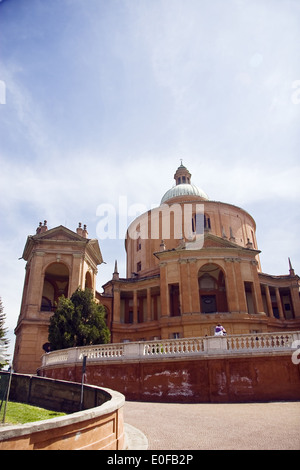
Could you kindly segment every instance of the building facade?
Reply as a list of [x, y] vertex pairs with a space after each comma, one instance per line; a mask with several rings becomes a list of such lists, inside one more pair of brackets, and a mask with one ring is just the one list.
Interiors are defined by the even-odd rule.
[[13, 368], [18, 372], [32, 373], [39, 367], [43, 346], [47, 343], [49, 319], [61, 294], [70, 297], [78, 286], [91, 288], [97, 300], [106, 307], [107, 323], [111, 331], [111, 339], [114, 343], [132, 341], [213, 335], [216, 324], [220, 322], [230, 334], [291, 330], [300, 330], [299, 276], [295, 274], [290, 262], [288, 275], [272, 276], [262, 272], [256, 238], [256, 225], [254, 219], [244, 210], [231, 204], [210, 200], [204, 191], [191, 182], [191, 175], [187, 168], [181, 164], [174, 175], [175, 185], [163, 195], [160, 206], [137, 217], [128, 228], [125, 243], [127, 262], [126, 279], [119, 276], [117, 262], [111, 279], [103, 285], [103, 293], [96, 292], [97, 266], [103, 262], [98, 240], [89, 239], [85, 228], [78, 227], [76, 233], [62, 226], [49, 230], [46, 223], [38, 227], [36, 235], [28, 237], [22, 257], [27, 261], [21, 310], [16, 331], [16, 343]]
[[174, 175], [176, 185], [165, 193], [158, 208], [144, 213], [131, 223], [128, 229], [125, 244], [127, 259], [127, 278], [120, 278], [116, 266], [112, 279], [103, 286], [103, 294], [97, 294], [99, 301], [106, 305], [113, 342], [213, 335], [216, 324], [220, 321], [230, 334], [300, 329], [299, 278], [289, 264], [289, 275], [273, 276], [262, 273], [256, 237], [256, 225], [254, 219], [245, 210], [230, 204], [210, 200], [204, 191], [192, 184], [190, 171], [181, 164]]
[[48, 230], [46, 220], [42, 226], [41, 222], [34, 236], [28, 236], [22, 257], [26, 262], [24, 286], [20, 313], [17, 326], [15, 330], [16, 338], [13, 367], [16, 372], [29, 373], [35, 373], [41, 362], [41, 356], [47, 349], [49, 320], [55, 309], [59, 296], [71, 297], [72, 293], [79, 287], [83, 288], [88, 287], [95, 293], [96, 287], [97, 266], [103, 262], [98, 242], [94, 239], [88, 239], [86, 228], [78, 227], [76, 233], [62, 226]]

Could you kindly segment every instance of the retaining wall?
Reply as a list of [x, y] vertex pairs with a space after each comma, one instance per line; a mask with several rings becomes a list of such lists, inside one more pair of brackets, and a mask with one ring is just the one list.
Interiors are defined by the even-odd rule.
[[[229, 402], [252, 402], [276, 400], [300, 400], [300, 366], [292, 363], [290, 354], [281, 353], [274, 355], [213, 358], [168, 359], [147, 361], [129, 361], [125, 363], [87, 363], [87, 381], [92, 384], [105, 385], [124, 394], [127, 400], [147, 401], [220, 403]], [[42, 373], [48, 377], [76, 380], [80, 380], [81, 365], [68, 365], [64, 366], [49, 366], [43, 369]]]
[[272, 333], [237, 335], [222, 337], [206, 337], [113, 344], [74, 348], [50, 353], [44, 356], [40, 373], [44, 376], [80, 382], [83, 356], [87, 358], [87, 383], [109, 387], [122, 393], [129, 400], [177, 402], [236, 402], [282, 400], [300, 400], [300, 365], [298, 360], [293, 360], [293, 354], [298, 359], [300, 352], [300, 332], [280, 332]]
[[[80, 449], [95, 450], [116, 450], [124, 448], [124, 427], [123, 416], [124, 396], [119, 393], [109, 389], [104, 389], [91, 385], [84, 385], [83, 400], [83, 411], [78, 411], [80, 407], [81, 384], [26, 375], [13, 374], [12, 378], [10, 400], [22, 402], [56, 411], [62, 411], [70, 414], [61, 417], [19, 425], [0, 427], [0, 450], [76, 450]], [[1, 376], [6, 374], [1, 372]]]

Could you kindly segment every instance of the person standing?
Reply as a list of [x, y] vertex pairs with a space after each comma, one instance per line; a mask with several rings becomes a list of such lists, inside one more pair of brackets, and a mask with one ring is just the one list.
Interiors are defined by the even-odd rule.
[[215, 328], [215, 336], [222, 336], [226, 335], [226, 331], [224, 327], [219, 323]]

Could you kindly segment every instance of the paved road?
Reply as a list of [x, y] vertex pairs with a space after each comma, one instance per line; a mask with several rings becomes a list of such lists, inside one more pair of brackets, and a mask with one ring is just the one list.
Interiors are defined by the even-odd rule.
[[182, 404], [130, 402], [126, 401], [124, 412], [125, 422], [137, 428], [148, 438], [149, 450], [275, 450], [300, 450], [300, 402], [283, 402], [240, 404]]

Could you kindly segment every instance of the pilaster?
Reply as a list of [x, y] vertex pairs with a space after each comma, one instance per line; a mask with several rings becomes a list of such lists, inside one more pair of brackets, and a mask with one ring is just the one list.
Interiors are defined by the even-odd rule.
[[120, 291], [119, 287], [115, 286], [114, 285], [113, 292], [113, 323], [120, 323]]
[[[238, 304], [238, 308], [239, 312], [243, 313], [247, 313], [248, 309], [247, 310], [247, 305], [245, 293], [245, 289], [241, 271], [241, 261], [238, 257], [233, 264], [236, 284], [236, 289]], [[228, 299], [228, 294], [227, 297]]]
[[78, 287], [85, 287], [83, 286], [82, 285], [82, 280], [83, 258], [83, 254], [81, 253], [73, 253], [73, 262], [71, 274], [70, 273], [69, 288], [68, 297], [72, 297], [70, 296], [75, 292]]
[[[226, 266], [226, 278], [225, 276], [227, 299], [228, 309], [230, 313], [239, 312], [238, 297], [236, 286], [236, 282], [234, 268], [233, 264], [234, 260], [233, 258], [225, 258]], [[230, 293], [230, 295], [227, 294]]]
[[190, 288], [188, 270], [187, 260], [179, 260], [180, 278], [180, 287], [181, 309], [181, 314], [183, 314], [191, 311], [190, 298]]
[[200, 302], [199, 293], [198, 274], [196, 262], [196, 259], [191, 259], [190, 261], [189, 259], [190, 284], [190, 291], [191, 307], [191, 311], [194, 312], [200, 312]]

